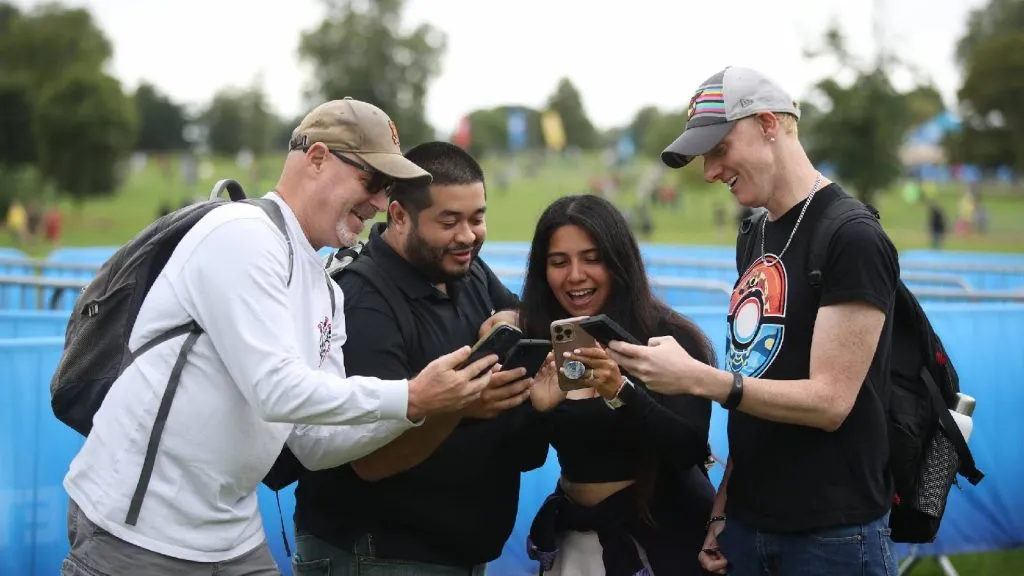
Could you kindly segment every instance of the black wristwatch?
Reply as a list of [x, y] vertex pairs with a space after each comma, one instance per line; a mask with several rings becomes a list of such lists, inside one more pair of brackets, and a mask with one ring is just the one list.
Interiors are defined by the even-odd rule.
[[737, 408], [742, 400], [743, 390], [743, 376], [738, 372], [733, 372], [733, 382], [732, 387], [724, 403], [721, 406], [727, 410], [731, 410]]

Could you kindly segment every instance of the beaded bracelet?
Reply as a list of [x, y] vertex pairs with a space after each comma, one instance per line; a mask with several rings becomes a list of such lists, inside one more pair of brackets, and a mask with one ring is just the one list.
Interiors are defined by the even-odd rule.
[[712, 516], [706, 524], [704, 529], [707, 531], [713, 523], [721, 521], [726, 521], [726, 516], [722, 515], [720, 516]]

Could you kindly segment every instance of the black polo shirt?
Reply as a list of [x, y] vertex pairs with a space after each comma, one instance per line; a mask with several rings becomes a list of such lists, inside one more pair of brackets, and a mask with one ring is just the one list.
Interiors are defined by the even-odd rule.
[[[373, 483], [360, 479], [349, 465], [318, 472], [303, 471], [296, 490], [296, 527], [339, 548], [351, 551], [356, 540], [370, 534], [377, 557], [467, 567], [496, 559], [512, 531], [517, 514], [521, 473], [543, 465], [548, 448], [538, 415], [528, 402], [491, 420], [464, 419], [429, 458], [409, 470]], [[343, 348], [347, 374], [391, 379], [411, 378], [436, 358], [477, 340], [480, 325], [496, 310], [515, 308], [518, 302], [482, 261], [486, 279], [475, 273], [448, 285], [445, 295], [397, 253], [379, 235], [384, 225], [375, 225], [361, 257], [370, 256], [396, 284], [408, 301], [418, 333], [416, 350], [406, 349], [393, 311], [382, 295], [359, 274], [342, 274], [339, 283], [343, 290], [347, 340]]]

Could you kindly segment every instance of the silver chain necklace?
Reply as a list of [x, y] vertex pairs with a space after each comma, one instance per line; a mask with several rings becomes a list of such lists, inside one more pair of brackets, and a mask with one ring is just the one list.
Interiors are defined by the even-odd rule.
[[799, 214], [796, 222], [782, 251], [777, 255], [771, 255], [775, 258], [769, 263], [765, 249], [765, 238], [766, 224], [768, 219], [767, 214], [762, 220], [761, 241], [760, 239], [762, 261], [767, 266], [771, 266], [776, 262], [781, 261], [783, 255], [790, 245], [806, 211], [821, 182], [822, 176], [818, 171], [816, 179], [806, 200]]

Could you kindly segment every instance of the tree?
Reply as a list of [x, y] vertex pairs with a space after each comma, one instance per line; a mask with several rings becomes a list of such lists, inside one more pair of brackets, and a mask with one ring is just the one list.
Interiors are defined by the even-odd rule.
[[15, 168], [33, 163], [36, 156], [36, 147], [32, 129], [33, 105], [33, 97], [28, 83], [14, 78], [0, 78], [0, 110], [4, 110], [0, 117], [0, 167]]
[[312, 85], [306, 96], [317, 103], [347, 96], [372, 103], [382, 109], [396, 123], [403, 142], [414, 143], [434, 138], [434, 132], [425, 119], [425, 103], [429, 83], [440, 73], [442, 57], [446, 49], [446, 35], [426, 23], [407, 33], [401, 32], [403, 0], [322, 0], [326, 10], [326, 18], [314, 29], [301, 34], [299, 49], [300, 58], [312, 67]]
[[214, 154], [224, 156], [234, 156], [246, 146], [246, 112], [242, 94], [238, 90], [224, 89], [217, 92], [201, 118], [207, 129], [207, 143]]
[[244, 150], [249, 150], [258, 156], [270, 149], [271, 139], [280, 135], [279, 120], [268, 109], [265, 93], [257, 83], [245, 90], [230, 88], [219, 90], [201, 117], [201, 121], [206, 127], [207, 143], [214, 154], [225, 156], [233, 156]]
[[568, 78], [562, 78], [548, 101], [548, 108], [557, 112], [561, 119], [567, 145], [587, 149], [597, 146], [597, 132], [587, 115], [579, 92]]
[[136, 90], [134, 98], [139, 125], [139, 136], [136, 149], [150, 152], [183, 150], [187, 147], [184, 138], [184, 129], [186, 125], [186, 117], [182, 107], [174, 103], [165, 95], [161, 93], [151, 84], [142, 82]]
[[966, 74], [970, 65], [974, 51], [992, 37], [1007, 34], [1019, 34], [1024, 28], [1024, 3], [1020, 0], [989, 0], [988, 4], [972, 11], [968, 17], [967, 28], [963, 37], [957, 43], [955, 55], [956, 61], [962, 72]]
[[59, 191], [67, 194], [77, 201], [90, 197], [115, 192], [120, 183], [121, 164], [132, 148], [137, 135], [137, 119], [133, 103], [123, 92], [118, 81], [110, 76], [82, 69], [64, 74], [60, 81], [50, 84], [40, 93], [35, 113], [35, 130], [38, 148], [38, 162], [42, 176]]
[[986, 167], [1013, 166], [1019, 171], [1024, 169], [1024, 128], [1021, 124], [1021, 75], [1024, 68], [1024, 56], [1020, 52], [1024, 36], [1024, 3], [1020, 0], [990, 0], [987, 4], [971, 12], [964, 35], [957, 44], [956, 59], [962, 72], [963, 84], [958, 93], [963, 119], [963, 127], [960, 133], [950, 136], [945, 144], [951, 158], [958, 162], [977, 164]]
[[20, 13], [9, 4], [0, 5], [0, 95], [4, 117], [0, 124], [0, 163], [32, 163], [43, 178], [60, 192], [80, 197], [113, 192], [117, 186], [119, 164], [130, 151], [136, 137], [134, 108], [116, 81], [102, 71], [112, 54], [111, 44], [86, 9], [66, 8], [56, 4], [44, 4], [29, 12]]
[[77, 68], [100, 71], [112, 55], [112, 47], [103, 32], [95, 25], [89, 12], [85, 9], [69, 9], [56, 4], [45, 4], [30, 13], [5, 17], [7, 29], [4, 34], [0, 34], [0, 68], [6, 76], [17, 76], [25, 78], [34, 89], [38, 90], [45, 85], [58, 79], [68, 70]]
[[525, 111], [526, 130], [527, 134], [526, 143], [526, 148], [538, 148], [543, 146], [543, 139], [541, 132], [540, 113], [535, 109], [526, 106], [512, 105], [505, 105], [492, 108], [474, 110], [469, 115], [472, 133], [472, 138], [469, 149], [470, 153], [476, 156], [506, 152], [510, 150], [508, 125], [509, 114], [513, 111]]
[[[654, 106], [645, 106], [637, 112], [629, 126], [628, 129], [631, 134], [636, 147], [646, 155], [650, 155], [650, 151], [645, 148], [648, 133], [657, 126], [662, 116], [661, 110]], [[670, 141], [664, 143], [658, 151], [659, 155], [664, 148]]]
[[833, 77], [821, 80], [816, 86], [816, 90], [824, 99], [825, 111], [810, 122], [801, 123], [801, 130], [811, 131], [804, 144], [812, 143], [807, 151], [814, 162], [833, 164], [840, 179], [854, 190], [863, 202], [874, 202], [875, 194], [893, 184], [903, 171], [898, 154], [909, 124], [908, 101], [906, 95], [898, 92], [890, 83], [888, 68], [896, 63], [880, 58], [873, 66], [860, 63], [846, 50], [844, 38], [838, 28], [834, 27], [825, 33], [823, 50], [809, 52], [812, 57], [825, 55], [833, 57], [842, 68], [853, 73], [854, 80], [849, 85], [842, 85]]
[[991, 167], [1003, 164], [1011, 165], [1018, 172], [1024, 171], [1024, 109], [1021, 104], [1024, 100], [1024, 32], [994, 36], [973, 47], [967, 66], [967, 75], [958, 94], [962, 104], [967, 129], [962, 135], [960, 146], [964, 160]]
[[929, 83], [915, 88], [906, 95], [907, 101], [907, 121], [910, 127], [919, 125], [933, 118], [947, 109], [941, 95], [934, 85]]

